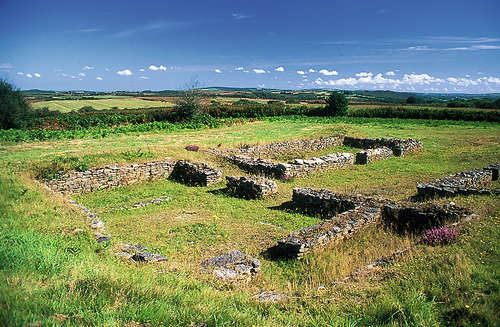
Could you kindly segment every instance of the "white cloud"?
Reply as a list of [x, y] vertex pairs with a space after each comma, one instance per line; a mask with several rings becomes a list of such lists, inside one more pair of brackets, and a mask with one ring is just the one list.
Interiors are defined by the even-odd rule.
[[298, 69], [297, 74], [302, 75], [306, 74], [305, 73], [304, 71], [300, 70], [299, 71]]
[[330, 71], [329, 71], [326, 69], [322, 69], [318, 71], [320, 72], [319, 73], [324, 75], [327, 76], [338, 75], [338, 72], [334, 70]]
[[32, 75], [38, 78], [42, 77], [41, 76], [39, 73], [35, 73]]
[[84, 77], [87, 75], [84, 73], [79, 73], [78, 76]]
[[264, 82], [263, 84], [259, 84], [258, 87], [260, 88], [264, 88], [265, 86]]
[[1, 63], [0, 65], [0, 69], [10, 69], [14, 67], [9, 63]]
[[103, 78], [99, 76], [99, 77], [96, 78], [97, 80], [102, 81], [103, 79]]
[[126, 70], [118, 71], [117, 74], [120, 75], [124, 76], [128, 76], [132, 75], [132, 72], [128, 69], [124, 69]]
[[389, 71], [385, 73], [387, 76], [395, 76], [395, 72], [393, 71]]
[[22, 72], [17, 72], [17, 75], [22, 76], [25, 74]]
[[243, 71], [244, 69], [244, 67], [243, 67], [239, 66], [241, 67], [236, 67], [235, 70], [238, 71]]
[[315, 73], [317, 71], [311, 68], [308, 70], [308, 72], [313, 73]]
[[266, 71], [262, 69], [253, 69], [253, 73], [254, 72], [258, 74], [262, 74], [266, 73]]
[[415, 51], [430, 51], [434, 50], [432, 49], [427, 46], [412, 46], [407, 48], [404, 50]]
[[246, 19], [254, 17], [254, 15], [251, 15], [239, 13], [233, 13], [232, 15], [233, 19], [238, 20]]
[[490, 83], [500, 84], [500, 78], [496, 77], [489, 77], [485, 80]]
[[402, 81], [404, 84], [413, 85], [428, 85], [432, 83], [440, 83], [444, 82], [444, 80], [437, 78], [431, 76], [427, 74], [405, 74], [403, 77]]
[[280, 66], [276, 68], [275, 71], [281, 72], [285, 71], [284, 67]]
[[81, 69], [86, 70], [92, 70], [95, 68], [91, 66], [85, 66]]
[[221, 73], [223, 72], [219, 69], [218, 69], [213, 70], [217, 73]]
[[141, 72], [144, 72], [146, 70], [142, 68], [138, 70]]
[[149, 70], [156, 71], [160, 70], [165, 71], [168, 69], [165, 66], [161, 65], [160, 66], [150, 65], [149, 68]]
[[110, 69], [109, 68], [105, 68], [106, 71], [110, 71]]
[[150, 78], [146, 76], [141, 76], [138, 78], [142, 79], [146, 79], [145, 80]]
[[34, 77], [32, 75], [28, 73], [27, 75], [26, 73], [26, 77], [30, 78]]
[[373, 76], [373, 73], [369, 72], [362, 72], [355, 74], [355, 76], [360, 77], [369, 77]]

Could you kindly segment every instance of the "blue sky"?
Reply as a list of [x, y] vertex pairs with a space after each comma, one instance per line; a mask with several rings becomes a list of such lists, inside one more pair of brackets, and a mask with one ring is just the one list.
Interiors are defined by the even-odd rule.
[[203, 86], [257, 87], [290, 89], [313, 88], [357, 89], [381, 89], [424, 92], [500, 92], [500, 0], [401, 0], [247, 1], [152, 1], [76, 1], [0, 0], [0, 75], [21, 89], [92, 90], [158, 90], [183, 88], [191, 80], [196, 79]]

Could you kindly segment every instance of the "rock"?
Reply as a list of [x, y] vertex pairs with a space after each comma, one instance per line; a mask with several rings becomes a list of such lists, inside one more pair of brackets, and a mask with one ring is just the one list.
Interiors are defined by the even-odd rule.
[[387, 159], [393, 155], [393, 150], [390, 149], [386, 147], [381, 147], [383, 148], [368, 149], [361, 151], [356, 154], [356, 164], [367, 164], [370, 162], [374, 161]]
[[272, 291], [264, 291], [253, 296], [254, 299], [258, 301], [263, 303], [267, 303], [271, 302], [272, 303], [276, 303], [281, 302], [288, 299], [288, 296], [284, 294], [280, 294]]
[[245, 278], [250, 278], [258, 272], [261, 264], [259, 260], [248, 255], [238, 250], [234, 250], [224, 254], [201, 262], [201, 266], [205, 268], [212, 268], [215, 276], [221, 279], [226, 280]]
[[97, 243], [106, 243], [111, 241], [111, 238], [107, 236], [103, 236], [99, 237], [96, 239]]
[[150, 252], [139, 252], [135, 254], [130, 258], [130, 259], [136, 262], [160, 262], [165, 261], [168, 259], [166, 257], [159, 254], [154, 253]]

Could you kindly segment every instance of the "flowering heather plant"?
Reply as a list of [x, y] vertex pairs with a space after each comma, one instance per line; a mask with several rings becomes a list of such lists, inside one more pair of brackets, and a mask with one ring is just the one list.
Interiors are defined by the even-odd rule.
[[444, 226], [439, 228], [434, 228], [426, 230], [424, 232], [421, 239], [422, 243], [425, 244], [434, 246], [439, 245], [449, 244], [453, 242], [457, 239], [458, 235], [458, 231], [453, 228]]
[[191, 151], [198, 151], [200, 147], [196, 145], [189, 145], [185, 147], [186, 150]]

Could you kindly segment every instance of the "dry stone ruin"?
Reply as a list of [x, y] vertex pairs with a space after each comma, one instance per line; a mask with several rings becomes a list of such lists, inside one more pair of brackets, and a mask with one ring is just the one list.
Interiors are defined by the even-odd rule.
[[249, 177], [244, 177], [226, 176], [226, 183], [228, 191], [234, 195], [238, 196], [243, 198], [252, 199], [260, 198], [264, 196], [276, 193], [278, 189], [276, 182], [268, 179], [253, 176]]

